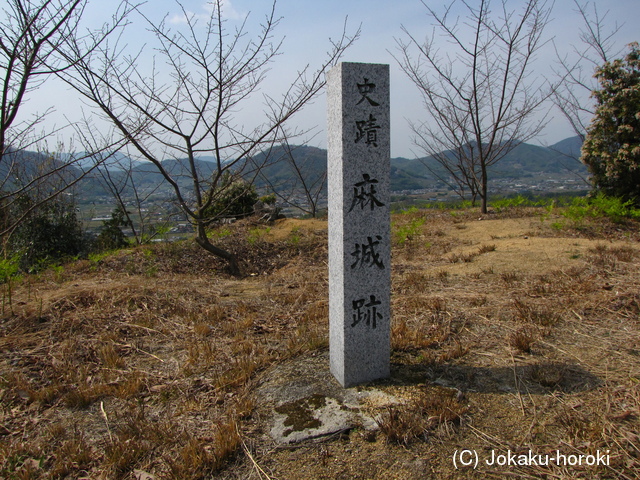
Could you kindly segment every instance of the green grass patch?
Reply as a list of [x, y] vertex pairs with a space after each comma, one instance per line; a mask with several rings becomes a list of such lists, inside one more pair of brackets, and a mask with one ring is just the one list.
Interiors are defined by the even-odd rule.
[[392, 223], [393, 235], [395, 242], [399, 245], [403, 245], [407, 242], [409, 242], [415, 238], [421, 232], [421, 228], [425, 222], [425, 218], [415, 218], [408, 223], [401, 225], [396, 224], [398, 223]]
[[624, 201], [616, 197], [608, 197], [601, 193], [593, 197], [575, 197], [572, 202], [561, 214], [571, 222], [575, 228], [582, 228], [587, 219], [603, 218], [607, 218], [615, 223], [622, 223], [627, 220], [636, 219], [640, 219], [640, 209], [635, 208], [632, 201]]
[[0, 260], [0, 283], [6, 283], [10, 281], [13, 277], [17, 276], [20, 269], [19, 261], [19, 257], [17, 255], [12, 257], [6, 258]]

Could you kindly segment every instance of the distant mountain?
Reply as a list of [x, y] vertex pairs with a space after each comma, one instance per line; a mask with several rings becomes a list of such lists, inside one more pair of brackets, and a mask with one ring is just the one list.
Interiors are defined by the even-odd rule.
[[[579, 137], [573, 137], [562, 141], [550, 147], [539, 146], [525, 143], [518, 146], [497, 163], [489, 168], [489, 179], [523, 178], [541, 175], [559, 175], [577, 173], [584, 175], [588, 172], [586, 167], [577, 160], [582, 142]], [[426, 157], [419, 159], [392, 159], [392, 190], [406, 190], [419, 188], [400, 188], [398, 187], [414, 184], [423, 184], [427, 182], [436, 182], [436, 176], [432, 172], [436, 172], [439, 176], [446, 177], [444, 170], [433, 157]]]
[[[545, 175], [557, 176], [570, 175], [576, 171], [583, 175], [587, 173], [586, 167], [576, 160], [572, 161], [568, 155], [579, 155], [581, 143], [580, 137], [572, 137], [549, 147], [538, 146], [530, 144], [521, 144], [490, 169], [490, 179], [514, 179]], [[431, 170], [446, 177], [442, 168], [433, 158], [410, 159], [399, 157], [391, 159], [391, 191], [404, 191], [431, 188], [441, 183]], [[267, 177], [272, 185], [283, 189], [293, 184], [295, 175], [291, 162], [286, 160], [287, 154], [281, 146], [271, 150], [269, 158], [265, 161], [267, 153], [263, 152], [254, 159], [257, 164], [265, 162], [267, 166], [263, 170], [263, 176]], [[327, 165], [327, 152], [323, 149], [306, 146], [293, 146], [291, 150], [298, 166], [310, 181], [315, 180], [326, 173]], [[265, 186], [266, 182], [258, 177], [256, 182], [258, 186]]]
[[[165, 179], [156, 166], [149, 162], [140, 162], [134, 166], [132, 170], [134, 182], [137, 184], [149, 184], [162, 183]], [[191, 179], [190, 166], [187, 159], [179, 159], [177, 160], [165, 160], [161, 162], [162, 167], [175, 179], [179, 182]], [[196, 159], [194, 163], [201, 178], [209, 178], [215, 169], [215, 164], [211, 162]]]
[[390, 183], [390, 187], [392, 191], [418, 190], [432, 187], [440, 181], [428, 170], [426, 165], [422, 161], [415, 159], [412, 160], [400, 157], [391, 159]]
[[[72, 163], [79, 169], [87, 171], [95, 167], [96, 161], [102, 161], [101, 157], [96, 155], [92, 155], [87, 152], [77, 152], [73, 153], [63, 153], [59, 154], [59, 159], [64, 162], [68, 163]], [[117, 171], [128, 167], [132, 161], [124, 153], [116, 152], [103, 163], [111, 170]]]
[[[167, 193], [171, 188], [155, 165], [149, 162], [140, 162], [131, 160], [125, 156], [120, 156], [118, 164], [107, 163], [108, 175], [112, 182], [120, 187], [126, 183], [127, 184], [122, 192], [123, 196], [127, 197], [133, 194], [132, 182], [142, 192], [149, 192], [162, 190]], [[86, 198], [112, 195], [103, 177], [104, 169], [100, 170], [94, 169], [79, 184], [80, 193]], [[165, 170], [169, 172], [179, 185], [187, 190], [192, 184], [187, 161], [183, 160], [168, 160], [161, 162]], [[215, 166], [211, 162], [196, 160], [196, 167], [204, 178], [209, 178]]]
[[[34, 188], [48, 184], [55, 189], [78, 178], [81, 174], [81, 170], [72, 165], [68, 165], [58, 157], [43, 153], [24, 150], [8, 150], [3, 156], [0, 162], [0, 184], [5, 191], [9, 191], [18, 185], [26, 185], [33, 182]], [[48, 178], [49, 173], [53, 174]]]
[[[257, 188], [275, 188], [284, 193], [291, 192], [298, 183], [295, 169], [290, 157], [295, 158], [295, 164], [305, 177], [308, 184], [324, 183], [326, 193], [327, 151], [316, 147], [302, 145], [289, 147], [277, 146], [256, 155], [250, 160], [239, 162], [238, 167], [246, 178], [255, 181]], [[579, 155], [581, 141], [580, 137], [571, 137], [548, 147], [524, 144], [517, 147], [498, 163], [490, 168], [490, 180], [505, 179], [521, 179], [542, 176], [561, 177], [571, 175], [572, 171], [582, 175], [587, 173], [586, 167], [574, 158]], [[391, 159], [391, 190], [396, 192], [443, 187], [442, 183], [432, 171], [438, 172], [445, 177], [442, 167], [432, 158], [410, 159], [399, 157]], [[159, 187], [166, 192], [168, 185], [160, 172], [150, 162], [134, 162], [119, 153], [117, 159], [121, 165], [131, 166], [131, 177], [137, 186], [148, 191]], [[58, 165], [58, 160], [52, 160], [44, 155], [33, 152], [14, 152], [10, 159], [20, 171], [35, 172], [44, 165]], [[186, 191], [190, 192], [192, 180], [187, 159], [162, 161], [162, 165]], [[109, 194], [99, 173], [94, 171], [79, 183], [84, 196], [100, 196]], [[217, 168], [213, 157], [203, 157], [196, 160], [196, 166], [202, 178], [208, 179]], [[109, 170], [112, 177], [116, 182], [124, 182], [127, 172], [111, 163]], [[0, 165], [0, 175], [4, 178], [11, 176], [8, 169], [9, 161], [3, 161]], [[67, 175], [80, 175], [81, 170], [70, 166]], [[256, 176], [257, 166], [261, 167], [260, 174]]]
[[574, 136], [563, 140], [549, 147], [552, 150], [561, 154], [575, 159], [579, 159], [583, 142], [582, 138], [578, 136]]
[[257, 187], [267, 187], [271, 185], [283, 191], [289, 191], [299, 183], [299, 177], [296, 172], [296, 168], [303, 174], [306, 184], [310, 186], [323, 181], [327, 172], [327, 151], [316, 147], [300, 145], [302, 146], [277, 146], [262, 152], [253, 157], [251, 163], [244, 168], [245, 176], [250, 178], [255, 175], [256, 167], [262, 166], [260, 174], [255, 180]]

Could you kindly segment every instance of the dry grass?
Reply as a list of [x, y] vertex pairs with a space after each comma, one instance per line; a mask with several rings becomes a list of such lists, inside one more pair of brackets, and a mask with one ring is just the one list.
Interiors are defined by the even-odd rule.
[[422, 391], [418, 391], [413, 399], [402, 405], [387, 406], [379, 415], [376, 421], [387, 442], [407, 446], [412, 442], [418, 440], [429, 441], [431, 436], [443, 437], [445, 433], [449, 434], [455, 426], [459, 426], [469, 410], [468, 406], [460, 399], [460, 395], [448, 389], [440, 388], [435, 388]]
[[[633, 478], [640, 465], [640, 277], [638, 229], [605, 226], [560, 232], [526, 210], [478, 221], [477, 212], [414, 212], [393, 218], [404, 239], [393, 247], [392, 379], [378, 386], [403, 401], [375, 412], [382, 435], [364, 435], [357, 431], [328, 440], [322, 447], [275, 449], [263, 436], [268, 426], [257, 412], [254, 391], [263, 371], [273, 364], [328, 347], [326, 228], [324, 222], [283, 221], [268, 229], [245, 221], [218, 235], [242, 256], [246, 279], [227, 277], [223, 265], [190, 244], [155, 245], [117, 253], [96, 262], [83, 261], [3, 286], [3, 310], [0, 327], [0, 478], [157, 478], [188, 479], [213, 478], [387, 478], [500, 478], [506, 473], [531, 478]], [[583, 453], [610, 450], [609, 467], [518, 466], [510, 469], [454, 470], [450, 457], [459, 448], [546, 452]]]

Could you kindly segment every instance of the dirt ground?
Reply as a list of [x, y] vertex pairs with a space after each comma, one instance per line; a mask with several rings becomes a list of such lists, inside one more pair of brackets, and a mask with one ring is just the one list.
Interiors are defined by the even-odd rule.
[[474, 211], [414, 211], [393, 216], [392, 301], [392, 377], [360, 388], [380, 390], [399, 400], [396, 404], [371, 404], [366, 412], [376, 419], [379, 429], [354, 428], [297, 444], [276, 444], [269, 435], [271, 416], [257, 392], [290, 366], [317, 362], [328, 350], [326, 221], [283, 220], [271, 227], [247, 222], [219, 230], [217, 241], [234, 248], [243, 258], [244, 278], [226, 276], [224, 266], [189, 244], [142, 247], [72, 264], [5, 284], [0, 336], [0, 478], [114, 478], [146, 480], [160, 478], [287, 479], [609, 478], [638, 479], [640, 454], [640, 235], [637, 224], [618, 225], [599, 220], [571, 227], [535, 210], [520, 209], [482, 217]]

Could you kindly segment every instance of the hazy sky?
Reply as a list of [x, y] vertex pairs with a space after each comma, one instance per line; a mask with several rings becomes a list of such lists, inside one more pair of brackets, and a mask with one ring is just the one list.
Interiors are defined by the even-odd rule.
[[[361, 26], [361, 39], [343, 56], [343, 61], [390, 64], [391, 86], [392, 156], [414, 157], [408, 120], [419, 121], [429, 119], [428, 112], [422, 107], [420, 97], [414, 85], [404, 75], [393, 56], [397, 51], [395, 38], [403, 38], [402, 25], [417, 37], [424, 37], [432, 30], [432, 23], [421, 0], [277, 0], [276, 13], [282, 18], [275, 35], [284, 38], [281, 55], [273, 65], [265, 86], [268, 92], [278, 92], [283, 86], [282, 78], [290, 78], [305, 65], [318, 66], [329, 47], [329, 39], [340, 37], [346, 17], [348, 30], [352, 32]], [[32, 94], [24, 112], [41, 111], [52, 104], [57, 110], [50, 120], [62, 125], [65, 114], [70, 120], [78, 117], [80, 108], [74, 92], [56, 82], [49, 82]], [[613, 27], [616, 23], [624, 25], [616, 38], [616, 46], [621, 49], [631, 41], [640, 40], [637, 23], [640, 18], [640, 0], [595, 0], [600, 15], [608, 11], [606, 27]], [[547, 38], [554, 38], [557, 45], [569, 53], [571, 44], [578, 44], [579, 19], [572, 0], [556, 0], [551, 21], [546, 32]], [[263, 20], [271, 5], [271, 0], [227, 0], [224, 11], [230, 27], [249, 14], [250, 24]], [[326, 99], [323, 94], [293, 121], [304, 127], [317, 127], [318, 134], [310, 143], [325, 148]], [[180, 10], [173, 0], [149, 0], [142, 8], [149, 15], [158, 19], [165, 15], [175, 28], [179, 28], [182, 22]], [[544, 134], [536, 143], [551, 144], [574, 134], [559, 114], [554, 113]], [[92, 0], [86, 13], [87, 23], [105, 21], [105, 13], [116, 7], [117, 2], [109, 0]], [[549, 74], [555, 59], [554, 48], [550, 45], [537, 56], [536, 73]], [[136, 18], [128, 33], [131, 44], [142, 44], [149, 38]], [[184, 8], [196, 15], [206, 15], [208, 10], [207, 2], [202, 0], [182, 0]], [[427, 0], [431, 7], [439, 11], [449, 2]], [[523, 4], [523, 0], [508, 0], [516, 9]], [[259, 115], [259, 111], [244, 113], [244, 115]]]

